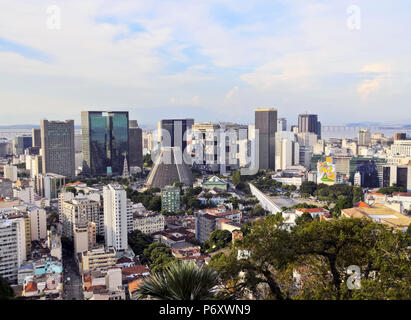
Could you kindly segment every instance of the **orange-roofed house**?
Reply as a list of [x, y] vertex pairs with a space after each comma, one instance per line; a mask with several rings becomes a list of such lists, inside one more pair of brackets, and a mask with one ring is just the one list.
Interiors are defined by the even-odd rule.
[[355, 205], [356, 207], [369, 208], [369, 205], [362, 201], [359, 202]]
[[128, 289], [131, 300], [136, 300], [138, 295], [138, 291], [140, 288], [142, 284], [143, 280], [143, 278], [138, 278], [128, 283]]
[[23, 296], [28, 297], [35, 296], [39, 294], [38, 292], [37, 283], [34, 281], [29, 281], [25, 287], [24, 286]]

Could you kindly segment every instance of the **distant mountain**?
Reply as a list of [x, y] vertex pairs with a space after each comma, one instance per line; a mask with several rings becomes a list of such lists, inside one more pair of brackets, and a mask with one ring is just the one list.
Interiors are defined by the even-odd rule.
[[[40, 125], [32, 125], [28, 124], [26, 125], [22, 124], [24, 125], [0, 125], [0, 130], [2, 129], [13, 130], [11, 129], [18, 130], [30, 130], [33, 128], [40, 128]], [[75, 129], [81, 129], [81, 126], [75, 125]]]

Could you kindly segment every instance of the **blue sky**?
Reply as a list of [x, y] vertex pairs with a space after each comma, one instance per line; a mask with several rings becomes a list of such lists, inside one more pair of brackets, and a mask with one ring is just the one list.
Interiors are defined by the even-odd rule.
[[[0, 125], [31, 123], [38, 123], [40, 119], [73, 119], [80, 124], [80, 111], [90, 109], [115, 110], [130, 110], [131, 117], [146, 125], [153, 126], [159, 119], [180, 116], [194, 117], [196, 121], [215, 121], [220, 120], [252, 123], [254, 107], [277, 107], [281, 116], [287, 118], [290, 124], [295, 123], [300, 112], [318, 113], [322, 123], [331, 124], [365, 121], [396, 123], [411, 122], [410, 103], [411, 5], [409, 1], [399, 0], [392, 2], [377, 0], [338, 1], [230, 0], [188, 1], [91, 0], [53, 1], [60, 13], [60, 29], [50, 29], [48, 23], [56, 16], [49, 1], [1, 0], [0, 5], [0, 96], [2, 114]], [[355, 21], [360, 21], [359, 29], [350, 29], [347, 23], [353, 16], [346, 11], [353, 3], [360, 10]]]

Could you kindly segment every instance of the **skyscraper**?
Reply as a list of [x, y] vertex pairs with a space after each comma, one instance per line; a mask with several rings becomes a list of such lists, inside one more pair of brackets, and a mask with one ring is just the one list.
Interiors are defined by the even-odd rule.
[[259, 148], [259, 169], [270, 169], [275, 170], [275, 134], [277, 131], [277, 109], [255, 109], [255, 129], [258, 130]]
[[371, 143], [371, 134], [368, 130], [364, 129], [363, 129], [359, 131], [358, 136], [358, 145], [361, 146], [369, 146]]
[[18, 136], [14, 137], [13, 142], [13, 153], [16, 155], [20, 155], [24, 154], [24, 150], [28, 148], [32, 147], [32, 138], [33, 137], [24, 135], [22, 136]]
[[123, 171], [124, 157], [129, 157], [129, 127], [128, 112], [120, 112], [84, 111], [81, 113], [82, 121], [82, 138], [83, 160], [83, 173], [90, 176], [121, 175]]
[[10, 283], [16, 283], [17, 279], [18, 269], [26, 258], [26, 245], [25, 222], [23, 218], [18, 218], [16, 219], [0, 219], [0, 237], [2, 240], [0, 244], [0, 276], [1, 276]]
[[292, 166], [299, 164], [300, 148], [296, 135], [292, 132], [280, 131], [275, 134], [276, 139], [275, 144], [276, 150], [275, 157], [276, 155], [275, 166], [275, 170], [284, 170]]
[[194, 123], [194, 119], [165, 119], [158, 122], [159, 138], [161, 143], [161, 147], [179, 147], [182, 152], [184, 152], [186, 148], [187, 144], [187, 137], [186, 135], [187, 131], [191, 129]]
[[277, 131], [287, 131], [287, 120], [284, 118], [278, 118], [277, 121]]
[[32, 146], [35, 147], [41, 147], [41, 129], [39, 128], [32, 128]]
[[129, 163], [128, 163], [130, 167], [138, 167], [142, 168], [143, 164], [143, 159], [142, 154], [143, 150], [142, 141], [142, 129], [138, 127], [137, 121], [135, 120], [130, 120], [129, 123]]
[[74, 120], [58, 121], [41, 120], [41, 137], [42, 159], [42, 173], [51, 173], [63, 175], [70, 178], [75, 176], [75, 161], [74, 138]]
[[316, 114], [300, 114], [298, 118], [298, 132], [300, 133], [309, 132], [317, 134], [320, 139], [321, 136], [321, 128], [318, 127], [321, 126], [321, 125]]
[[116, 251], [127, 250], [128, 244], [127, 236], [128, 232], [127, 225], [127, 201], [126, 192], [122, 186], [109, 184], [103, 188], [104, 207], [104, 218], [105, 240], [106, 247], [114, 247]]

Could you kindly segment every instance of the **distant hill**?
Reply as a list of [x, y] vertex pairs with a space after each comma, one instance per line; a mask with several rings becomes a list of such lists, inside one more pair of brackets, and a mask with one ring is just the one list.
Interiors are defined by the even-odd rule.
[[[30, 130], [33, 128], [40, 128], [40, 125], [34, 125], [26, 124], [28, 125], [22, 124], [24, 125], [0, 125], [0, 131], [1, 129], [14, 130]], [[81, 129], [81, 126], [77, 126], [79, 125], [75, 126], [75, 129]]]

